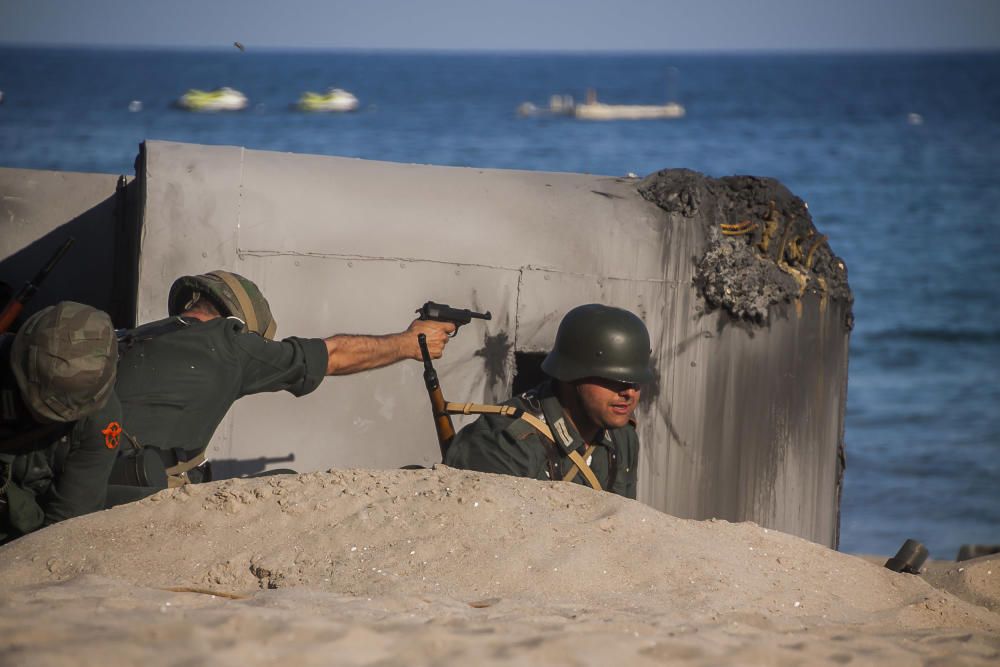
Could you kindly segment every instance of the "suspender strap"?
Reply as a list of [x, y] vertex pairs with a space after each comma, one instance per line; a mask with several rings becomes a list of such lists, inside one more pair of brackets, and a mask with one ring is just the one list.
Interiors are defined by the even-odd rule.
[[[554, 444], [555, 440], [549, 425], [536, 416], [513, 406], [488, 405], [469, 403], [445, 403], [445, 411], [450, 414], [496, 414], [524, 420]], [[594, 449], [594, 445], [590, 445], [583, 456], [576, 450], [570, 451], [568, 455], [573, 464], [567, 474], [563, 477], [563, 481], [571, 481], [579, 473], [583, 474], [589, 485], [599, 492], [602, 488], [596, 476], [586, 462], [586, 457], [590, 456]]]
[[186, 461], [179, 462], [172, 466], [168, 467], [165, 471], [168, 477], [168, 488], [174, 488], [182, 486], [190, 482], [187, 473], [202, 464], [206, 459], [206, 453], [202, 451], [192, 458]]
[[564, 481], [570, 481], [576, 476], [578, 468], [592, 488], [599, 491], [603, 490], [596, 476], [586, 462], [586, 457], [590, 456], [594, 449], [594, 445], [589, 445], [583, 457], [577, 450], [571, 451], [568, 456], [574, 464], [570, 469], [564, 479]]
[[[563, 481], [571, 481], [580, 473], [579, 469], [574, 460], [574, 463], [563, 477]], [[595, 445], [588, 445], [583, 454], [578, 456], [585, 461], [591, 456], [595, 448]]]

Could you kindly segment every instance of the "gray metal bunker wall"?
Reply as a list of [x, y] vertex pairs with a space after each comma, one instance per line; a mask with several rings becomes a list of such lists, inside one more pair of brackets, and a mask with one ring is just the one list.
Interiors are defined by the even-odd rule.
[[[267, 294], [279, 324], [278, 336], [390, 332], [404, 328], [418, 306], [428, 299], [493, 312], [494, 319], [465, 326], [436, 365], [447, 400], [493, 402], [510, 395], [517, 358], [549, 349], [562, 314], [579, 303], [605, 302], [638, 312], [650, 328], [659, 380], [646, 389], [637, 415], [642, 443], [639, 500], [681, 517], [749, 520], [834, 547], [837, 541], [839, 464], [846, 392], [850, 299], [845, 280], [837, 282], [837, 259], [808, 221], [789, 223], [801, 202], [773, 181], [727, 184], [684, 171], [658, 173], [645, 180], [583, 175], [413, 165], [148, 141], [137, 163], [142, 229], [135, 308], [140, 323], [165, 316], [168, 286], [179, 275], [226, 267], [255, 279]], [[240, 399], [216, 434], [209, 452], [213, 460], [239, 462], [266, 456], [293, 456], [282, 465], [302, 471], [341, 467], [389, 468], [438, 462], [439, 454], [417, 361], [353, 376], [328, 378], [315, 393], [298, 400], [281, 393]], [[756, 263], [756, 270], [740, 274], [739, 265]]]

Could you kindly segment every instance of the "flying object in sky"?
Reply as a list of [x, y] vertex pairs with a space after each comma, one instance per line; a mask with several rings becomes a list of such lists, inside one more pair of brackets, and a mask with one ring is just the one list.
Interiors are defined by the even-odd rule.
[[237, 41], [236, 41], [232, 44], [242, 52], [246, 51], [244, 46], [241, 42]]

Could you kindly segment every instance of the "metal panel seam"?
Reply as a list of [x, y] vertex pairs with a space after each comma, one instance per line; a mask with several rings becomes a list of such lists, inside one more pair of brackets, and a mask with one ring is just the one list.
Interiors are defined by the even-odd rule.
[[238, 186], [237, 208], [236, 231], [236, 235], [235, 244], [237, 256], [241, 258], [239, 250], [240, 244], [240, 237], [242, 217], [242, 207], [244, 195], [245, 163], [246, 148], [241, 146], [240, 149], [240, 172]]
[[680, 283], [660, 278], [640, 278], [593, 274], [530, 266], [508, 266], [477, 263], [467, 263], [414, 257], [392, 256], [373, 256], [349, 254], [299, 251], [242, 249], [238, 247], [236, 251], [238, 259], [243, 259], [247, 257], [277, 257], [282, 256], [365, 261], [384, 261], [441, 264], [450, 266], [471, 267], [505, 271], [516, 271], [523, 274], [524, 270], [536, 270], [565, 275], [612, 280], [670, 285], [677, 287]]
[[[517, 344], [518, 340], [520, 309], [520, 299], [524, 277], [524, 268], [518, 270], [518, 275], [517, 288], [515, 296], [514, 311], [514, 321], [512, 341], [512, 345], [511, 350], [515, 351], [519, 348]], [[514, 363], [514, 375], [516, 375], [517, 370], [516, 357]], [[513, 378], [512, 380], [512, 388], [513, 386]]]

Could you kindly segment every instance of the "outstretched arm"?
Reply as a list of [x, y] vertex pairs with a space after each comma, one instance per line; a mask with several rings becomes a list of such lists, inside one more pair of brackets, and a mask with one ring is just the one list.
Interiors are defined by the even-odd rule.
[[325, 339], [328, 354], [327, 375], [345, 375], [386, 366], [405, 359], [421, 359], [417, 336], [421, 333], [425, 334], [428, 348], [432, 358], [440, 358], [448, 341], [448, 335], [456, 329], [453, 323], [418, 319], [413, 321], [405, 331], [399, 333], [378, 336], [338, 334]]

